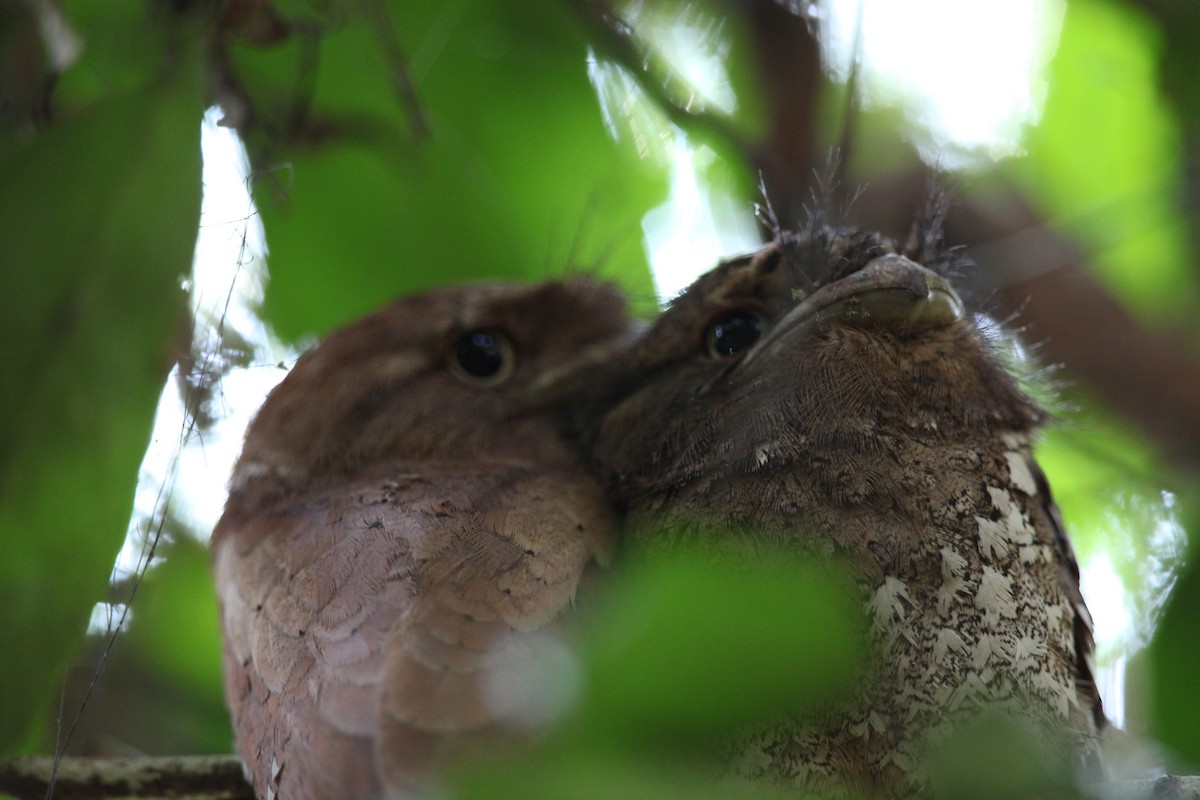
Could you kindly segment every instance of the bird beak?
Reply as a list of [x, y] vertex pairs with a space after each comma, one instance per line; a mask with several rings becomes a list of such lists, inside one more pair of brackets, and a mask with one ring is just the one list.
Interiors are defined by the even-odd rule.
[[583, 396], [602, 393], [602, 387], [610, 385], [619, 372], [622, 361], [621, 356], [629, 352], [649, 325], [640, 321], [626, 329], [620, 336], [590, 346], [584, 349], [574, 358], [538, 376], [525, 390], [518, 404], [518, 414], [533, 413], [569, 403]]
[[941, 276], [900, 255], [888, 254], [872, 260], [862, 269], [821, 288], [804, 298], [780, 320], [740, 363], [739, 368], [745, 368], [759, 358], [771, 358], [781, 348], [831, 323], [838, 322], [893, 331], [900, 335], [911, 335], [926, 329], [946, 326], [965, 318], [964, 306], [957, 294]]

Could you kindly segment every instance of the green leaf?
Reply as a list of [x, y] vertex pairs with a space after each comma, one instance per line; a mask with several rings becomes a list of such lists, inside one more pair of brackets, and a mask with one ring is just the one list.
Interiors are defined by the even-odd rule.
[[580, 610], [585, 620], [578, 642], [583, 678], [578, 710], [534, 747], [489, 750], [484, 759], [465, 760], [448, 774], [453, 796], [465, 800], [494, 798], [560, 798], [570, 800], [601, 798], [761, 798], [775, 796], [769, 786], [742, 787], [718, 780], [716, 772], [730, 734], [743, 726], [805, 715], [834, 706], [867, 672], [864, 612], [848, 579], [829, 561], [808, 561], [768, 548], [753, 553], [733, 548], [720, 553], [678, 546], [665, 553], [640, 552], [611, 573], [600, 597], [590, 598]]
[[1029, 132], [1029, 157], [1014, 163], [1014, 172], [1052, 221], [1076, 240], [1090, 243], [1089, 262], [1121, 299], [1151, 322], [1160, 324], [1165, 316], [1188, 320], [1200, 297], [1200, 286], [1190, 262], [1186, 225], [1175, 203], [1180, 194], [1181, 147], [1179, 127], [1159, 92], [1158, 78], [1159, 33], [1150, 20], [1129, 4], [1081, 0], [1068, 5], [1060, 43], [1048, 77], [1049, 89], [1042, 122]]
[[628, 562], [612, 578], [616, 590], [602, 609], [599, 624], [585, 642], [585, 699], [581, 714], [584, 730], [620, 741], [685, 744], [699, 738], [716, 738], [746, 723], [806, 714], [838, 698], [864, 676], [865, 647], [862, 604], [856, 602], [848, 581], [829, 563], [807, 563], [790, 554], [755, 555], [750, 562], [682, 549], [644, 563]]
[[181, 63], [175, 72], [140, 89], [112, 97], [24, 143], [7, 145], [0, 156], [0, 254], [5, 266], [0, 297], [0, 335], [6, 343], [0, 371], [0, 535], [4, 544], [0, 596], [6, 621], [0, 636], [0, 682], [25, 689], [9, 697], [0, 721], [0, 750], [12, 749], [49, 698], [67, 655], [78, 647], [92, 604], [103, 597], [104, 584], [127, 527], [138, 466], [145, 450], [154, 410], [174, 354], [172, 342], [183, 333], [184, 296], [179, 282], [189, 269], [199, 213], [200, 161], [198, 144], [201, 101], [196, 65]]
[[776, 796], [787, 797], [764, 787], [749, 789], [723, 785], [704, 770], [691, 765], [664, 763], [661, 759], [633, 751], [617, 752], [579, 748], [563, 750], [551, 746], [474, 764], [451, 775], [452, 796], [456, 800], [610, 800], [617, 797], [626, 800], [760, 800]]
[[[1200, 560], [1196, 559], [1197, 548], [1192, 546], [1190, 562], [1173, 587], [1170, 601], [1160, 620], [1158, 628], [1150, 647], [1150, 706], [1154, 737], [1172, 750], [1178, 760], [1168, 767], [1177, 770], [1194, 770], [1200, 766], [1200, 739], [1197, 735], [1196, 711], [1200, 706], [1200, 684], [1197, 680], [1197, 667], [1200, 663], [1200, 638], [1196, 633], [1196, 623], [1200, 616]], [[1196, 512], [1198, 497], [1192, 496], [1191, 501], [1191, 514], [1186, 527], [1191, 531], [1200, 530], [1200, 516]]]
[[954, 731], [954, 735], [930, 751], [927, 766], [935, 796], [949, 800], [1010, 800], [1017, 798], [1049, 797], [1062, 798], [1083, 797], [1072, 785], [1072, 779], [1046, 742], [1044, 734], [1037, 731], [1029, 720], [992, 711], [984, 713]]
[[[271, 249], [271, 284], [264, 312], [286, 338], [326, 330], [401, 293], [470, 279], [542, 280], [581, 270], [617, 280], [635, 295], [650, 295], [651, 285], [641, 242], [641, 216], [665, 191], [665, 165], [642, 161], [607, 135], [586, 71], [587, 43], [560, 4], [541, 0], [522, 4], [391, 4], [392, 15], [430, 130], [428, 138], [415, 138], [412, 122], [396, 92], [395, 75], [383, 55], [378, 26], [368, 19], [332, 20], [321, 36], [313, 97], [305, 128], [288, 147], [256, 148], [257, 197]], [[287, 122], [283, 110], [296, 102], [297, 81], [286, 78], [289, 60], [269, 51], [236, 50], [237, 71], [275, 125]]]
[[[143, 753], [155, 755], [231, 752], [232, 728], [223, 697], [217, 605], [212, 581], [208, 548], [187, 534], [168, 533], [160, 543], [153, 568], [146, 572], [132, 603], [127, 625], [113, 646], [101, 680], [101, 691], [92, 695], [76, 734], [85, 742], [94, 731]], [[107, 637], [91, 637], [95, 650], [103, 650], [108, 644]], [[75, 710], [67, 707], [68, 720]]]

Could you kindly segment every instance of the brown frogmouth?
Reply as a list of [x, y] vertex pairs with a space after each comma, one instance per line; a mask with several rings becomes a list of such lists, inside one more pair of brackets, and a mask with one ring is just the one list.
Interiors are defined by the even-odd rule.
[[979, 709], [996, 706], [1033, 722], [1068, 761], [1093, 761], [1104, 719], [1089, 663], [1094, 643], [1074, 557], [1031, 447], [1047, 416], [1008, 371], [993, 325], [966, 310], [949, 277], [965, 266], [961, 253], [939, 251], [937, 226], [918, 227], [904, 248], [878, 235], [814, 225], [802, 233], [784, 234], [756, 253], [722, 263], [677, 297], [622, 361], [582, 422], [585, 441], [626, 517], [628, 543], [667, 547], [698, 538], [719, 549], [738, 537], [840, 558], [853, 566], [881, 654], [876, 676], [850, 708], [813, 720], [782, 720], [739, 735], [731, 747], [730, 773], [779, 786], [901, 795], [926, 791], [921, 756]]
[[603, 493], [559, 435], [554, 418], [571, 395], [557, 382], [554, 397], [538, 397], [537, 387], [574, 360], [628, 334], [623, 299], [612, 289], [584, 280], [530, 286], [476, 285], [405, 298], [334, 333], [303, 357], [269, 397], [249, 428], [227, 505], [213, 536], [214, 570], [222, 612], [226, 689], [240, 752], [259, 797], [293, 800], [407, 796], [429, 789], [429, 771], [445, 753], [492, 732], [511, 737], [537, 711], [538, 667], [545, 630], [568, 608], [585, 571], [608, 558], [616, 532], [614, 516]]

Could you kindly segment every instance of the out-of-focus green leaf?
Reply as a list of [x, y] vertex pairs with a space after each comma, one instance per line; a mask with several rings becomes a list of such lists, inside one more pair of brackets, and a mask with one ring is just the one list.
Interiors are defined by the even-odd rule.
[[232, 748], [232, 729], [223, 699], [218, 618], [207, 547], [185, 535], [160, 544], [161, 561], [146, 573], [135, 599], [127, 632], [121, 635], [114, 646], [112, 666], [105, 679], [104, 691], [86, 712], [82, 721], [140, 751], [157, 755], [227, 752]]
[[585, 606], [586, 621], [579, 642], [583, 676], [577, 711], [537, 747], [488, 754], [488, 760], [463, 763], [448, 776], [456, 797], [472, 800], [488, 798], [655, 798], [732, 798], [774, 796], [767, 786], [741, 787], [718, 779], [721, 752], [732, 732], [745, 725], [801, 716], [832, 707], [867, 673], [865, 619], [849, 580], [829, 562], [809, 562], [785, 552], [714, 552], [679, 547], [668, 553], [641, 553], [622, 565], [600, 596]]
[[208, 549], [190, 536], [181, 536], [164, 549], [165, 561], [148, 573], [138, 594], [134, 622], [122, 645], [131, 648], [147, 670], [165, 676], [190, 696], [199, 697], [210, 706], [223, 709], [216, 721], [216, 741], [209, 741], [211, 749], [202, 749], [203, 741], [192, 742], [199, 752], [221, 752], [221, 745], [228, 746], [231, 730], [224, 712], [220, 660], [206, 656], [220, 651], [219, 620]]
[[1200, 17], [1194, 4], [1181, 1], [1155, 4], [1154, 11], [1158, 16], [1162, 41], [1161, 77], [1164, 90], [1176, 110], [1185, 140], [1190, 140], [1194, 154], [1195, 143], [1200, 135], [1200, 83], [1195, 79], [1200, 73]]
[[[1172, 769], [1191, 771], [1200, 768], [1200, 738], [1198, 734], [1197, 711], [1200, 707], [1200, 682], [1197, 677], [1200, 666], [1200, 638], [1197, 634], [1197, 622], [1200, 618], [1200, 559], [1195, 558], [1200, 551], [1193, 543], [1190, 562], [1175, 584], [1167, 607], [1150, 648], [1150, 704], [1154, 736], [1174, 752], [1184, 762], [1170, 765]], [[1200, 530], [1200, 516], [1194, 512], [1199, 498], [1192, 496], [1191, 515], [1187, 520], [1189, 531]]]
[[1016, 798], [1050, 797], [1061, 798], [1082, 797], [1072, 786], [1072, 776], [1066, 773], [1053, 751], [1028, 721], [998, 713], [986, 713], [957, 729], [954, 736], [930, 751], [927, 766], [935, 796], [949, 800], [1012, 800]]
[[807, 563], [785, 553], [750, 564], [685, 550], [646, 562], [626, 564], [598, 626], [585, 642], [585, 698], [582, 713], [585, 729], [620, 740], [648, 741], [658, 746], [684, 746], [700, 738], [719, 736], [748, 722], [804, 714], [835, 700], [863, 676], [864, 648], [862, 611], [845, 579], [828, 564]]
[[[1113, 656], [1145, 642], [1153, 633], [1168, 587], [1181, 566], [1187, 533], [1181, 523], [1178, 493], [1188, 485], [1158, 459], [1145, 439], [1087, 403], [1049, 431], [1037, 455], [1050, 481], [1085, 577], [1085, 586], [1096, 605], [1092, 609], [1100, 635], [1099, 664], [1106, 667]], [[1088, 580], [1105, 581], [1110, 570], [1121, 585], [1101, 591]]]
[[523, 752], [505, 759], [485, 762], [458, 771], [452, 777], [453, 798], [460, 800], [642, 800], [757, 800], [778, 796], [765, 787], [743, 788], [723, 785], [703, 770], [691, 765], [665, 763], [644, 753], [546, 747]]
[[199, 211], [199, 69], [190, 61], [165, 78], [97, 104], [91, 111], [49, 129], [30, 142], [8, 145], [0, 154], [0, 258], [4, 263], [0, 307], [0, 335], [6, 343], [0, 371], [0, 527], [5, 556], [0, 567], [0, 600], [6, 621], [0, 634], [0, 683], [24, 689], [6, 693], [0, 716], [0, 751], [14, 747], [47, 700], [66, 655], [77, 647], [92, 603], [100, 596], [128, 522], [137, 469], [143, 455], [154, 409], [172, 359], [171, 342], [181, 330], [183, 298], [179, 280], [189, 269]]
[[[452, 282], [483, 278], [540, 280], [581, 269], [615, 279], [637, 294], [650, 294], [650, 282], [640, 242], [640, 215], [663, 194], [666, 166], [639, 160], [607, 135], [586, 72], [587, 43], [561, 4], [542, 0], [519, 4], [388, 4], [430, 128], [427, 139], [413, 137], [413, 122], [397, 96], [395, 73], [383, 57], [378, 24], [360, 15], [329, 26], [320, 39], [314, 98], [303, 136], [284, 152], [273, 150], [274, 162], [257, 162], [258, 197], [271, 248], [272, 281], [265, 312], [286, 337], [327, 329], [400, 293]], [[247, 49], [236, 53], [237, 68], [250, 84], [250, 95], [267, 108], [288, 107], [296, 95], [286, 78], [287, 59], [267, 66], [274, 54]]]
[[80, 60], [64, 72], [54, 89], [53, 105], [57, 115], [70, 115], [128, 92], [139, 92], [159, 74], [163, 67], [165, 37], [169, 34], [165, 16], [154, 16], [142, 3], [95, 3], [88, 0], [65, 0], [61, 4], [70, 35], [81, 47]]
[[[1117, 493], [1138, 493], [1155, 495], [1165, 487], [1161, 479], [1160, 468], [1145, 439], [1098, 411], [1091, 401], [1079, 411], [1069, 413], [1044, 433], [1037, 458], [1050, 479], [1055, 499], [1067, 520], [1082, 531], [1099, 531], [1107, 526], [1107, 517]], [[1094, 544], [1086, 534], [1078, 544], [1084, 552], [1089, 551]], [[1140, 476], [1145, 480], [1140, 486], [1131, 484], [1131, 476]]]
[[1060, 43], [1048, 77], [1049, 91], [1041, 124], [1031, 130], [1027, 142], [1029, 156], [1014, 163], [1014, 172], [1051, 219], [1078, 240], [1093, 244], [1089, 262], [1126, 303], [1152, 321], [1187, 312], [1200, 302], [1200, 286], [1188, 255], [1185, 223], [1175, 208], [1181, 164], [1179, 130], [1159, 92], [1157, 70], [1158, 34], [1152, 22], [1127, 3], [1079, 0], [1068, 4]]
[[[89, 636], [83, 655], [77, 658], [66, 685], [64, 725], [74, 726], [70, 744], [71, 753], [87, 753], [117, 747], [151, 755], [230, 752], [232, 745], [232, 728], [222, 695], [217, 614], [207, 547], [190, 537], [168, 534], [159, 540], [153, 567], [147, 571], [139, 585], [120, 634], [112, 638], [118, 611], [110, 622], [110, 629]], [[83, 705], [91, 683], [99, 679]]]

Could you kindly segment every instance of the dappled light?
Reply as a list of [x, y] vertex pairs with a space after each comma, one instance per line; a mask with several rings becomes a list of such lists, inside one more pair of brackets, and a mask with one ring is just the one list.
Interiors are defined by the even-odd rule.
[[853, 67], [860, 71], [861, 91], [867, 106], [901, 106], [907, 130], [928, 162], [952, 169], [986, 166], [990, 162], [1023, 153], [1025, 130], [1039, 122], [1047, 90], [1045, 68], [1055, 50], [1065, 7], [1063, 0], [988, 0], [968, 3], [940, 0], [898, 4], [880, 0], [830, 0], [822, 3], [822, 34], [826, 64], [838, 80], [847, 80]]

